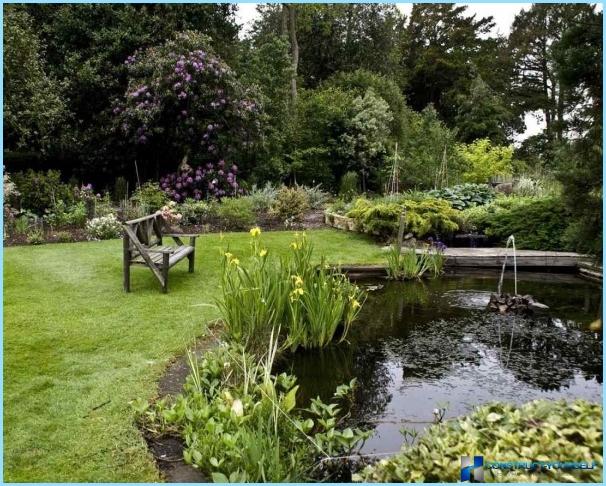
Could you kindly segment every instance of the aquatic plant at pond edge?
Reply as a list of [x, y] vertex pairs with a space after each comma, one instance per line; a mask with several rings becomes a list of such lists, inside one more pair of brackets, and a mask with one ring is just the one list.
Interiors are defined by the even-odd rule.
[[513, 462], [521, 461], [530, 462], [541, 460], [585, 462], [590, 465], [595, 461], [594, 469], [570, 469], [548, 468], [537, 471], [516, 470], [515, 473], [484, 468], [487, 481], [504, 482], [602, 482], [603, 455], [602, 406], [584, 400], [564, 401], [535, 400], [520, 406], [503, 403], [494, 403], [476, 408], [472, 415], [432, 426], [414, 447], [404, 447], [399, 454], [368, 467], [353, 477], [356, 482], [455, 482], [460, 480], [461, 468], [461, 457], [481, 453], [486, 461]]
[[421, 253], [417, 253], [415, 248], [410, 248], [403, 252], [398, 245], [392, 244], [389, 249], [387, 255], [387, 267], [388, 277], [395, 280], [410, 279], [420, 279], [428, 274], [432, 277], [436, 277], [442, 273], [445, 258], [443, 252], [444, 246], [439, 242], [441, 246], [435, 245], [430, 248], [429, 246]]
[[182, 393], [171, 403], [164, 399], [152, 404], [141, 400], [132, 403], [140, 425], [153, 436], [174, 435], [182, 438], [185, 444], [184, 460], [209, 476], [216, 482], [297, 482], [317, 479], [321, 464], [335, 456], [350, 453], [371, 434], [358, 429], [338, 428], [346, 414], [355, 382], [337, 387], [330, 404], [314, 398], [308, 408], [296, 408], [298, 387], [295, 376], [284, 373], [271, 375], [278, 344], [272, 333], [269, 339], [269, 346], [261, 358], [247, 353], [240, 344], [223, 345], [209, 352], [200, 360], [189, 354], [190, 372]]
[[223, 254], [223, 270], [221, 284], [221, 297], [217, 302], [228, 338], [243, 343], [247, 349], [254, 350], [265, 343], [269, 335], [276, 329], [282, 329], [281, 347], [295, 350], [299, 347], [314, 348], [326, 346], [338, 335], [342, 341], [356, 318], [365, 299], [365, 293], [338, 271], [328, 267], [322, 258], [319, 265], [311, 264], [313, 249], [304, 234], [295, 236], [287, 254], [279, 258], [272, 257], [261, 244], [259, 228], [252, 228], [251, 233], [251, 255], [244, 262], [227, 250]]

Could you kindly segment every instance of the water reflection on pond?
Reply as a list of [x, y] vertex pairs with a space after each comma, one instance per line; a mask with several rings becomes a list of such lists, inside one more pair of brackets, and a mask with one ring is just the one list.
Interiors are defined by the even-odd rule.
[[494, 315], [484, 310], [490, 294], [496, 286], [496, 274], [445, 277], [425, 282], [371, 282], [383, 287], [370, 293], [361, 315], [345, 343], [317, 352], [298, 352], [281, 365], [297, 374], [301, 388], [301, 402], [317, 395], [329, 399], [336, 386], [357, 376], [358, 382], [352, 421], [373, 426], [376, 432], [364, 447], [364, 452], [388, 452], [398, 450], [402, 442], [399, 430], [404, 420], [409, 428], [424, 428], [432, 419], [432, 410], [441, 404], [448, 404], [446, 418], [465, 414], [475, 405], [494, 400], [522, 403], [534, 399], [584, 398], [595, 402], [602, 402], [602, 335], [590, 331], [587, 325], [599, 316], [601, 288], [571, 275], [519, 274], [519, 290], [550, 307], [549, 316], [532, 318]]

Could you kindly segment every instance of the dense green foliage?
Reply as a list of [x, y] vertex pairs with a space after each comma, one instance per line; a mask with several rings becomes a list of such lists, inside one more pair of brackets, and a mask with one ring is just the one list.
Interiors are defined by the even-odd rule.
[[19, 172], [11, 174], [11, 179], [19, 196], [12, 196], [13, 203], [16, 198], [20, 207], [33, 211], [40, 215], [44, 214], [45, 210], [54, 206], [58, 201], [69, 202], [73, 202], [73, 194], [72, 189], [61, 181], [59, 172], [54, 170], [49, 170], [45, 172], [37, 172], [30, 169], [25, 172]]
[[[401, 453], [367, 468], [355, 478], [359, 481], [372, 482], [455, 482], [461, 479], [461, 457], [475, 454], [484, 456], [484, 467], [485, 481], [490, 482], [601, 482], [603, 465], [602, 448], [603, 435], [602, 426], [602, 406], [581, 400], [571, 403], [564, 401], [537, 401], [520, 406], [496, 403], [478, 407], [470, 416], [431, 426], [414, 446], [403, 449]], [[595, 460], [595, 468], [575, 470], [552, 468], [529, 472], [518, 470], [514, 472], [496, 471], [487, 467], [486, 462], [535, 461], [554, 460], [586, 462], [590, 467]]]
[[31, 18], [25, 11], [9, 8], [4, 13], [3, 23], [4, 35], [4, 53], [3, 76], [4, 100], [4, 142], [6, 146], [33, 151], [37, 149], [45, 153], [53, 143], [52, 136], [57, 134], [60, 124], [65, 120], [67, 113], [65, 102], [60, 95], [61, 87], [59, 82], [47, 73], [42, 47]]
[[559, 199], [550, 197], [542, 198], [505, 198], [497, 200], [492, 204], [482, 207], [486, 210], [477, 212], [468, 219], [468, 223], [486, 234], [495, 238], [501, 243], [505, 242], [509, 235], [515, 235], [517, 248], [540, 250], [570, 250], [571, 246], [566, 237], [566, 232], [569, 225], [570, 215], [569, 211]]
[[440, 199], [428, 198], [417, 201], [406, 199], [399, 201], [380, 200], [372, 201], [360, 197], [356, 202], [354, 206], [346, 215], [354, 219], [362, 231], [382, 238], [388, 238], [394, 236], [399, 226], [400, 215], [404, 213], [405, 230], [419, 237], [430, 235], [449, 234], [455, 232], [459, 227], [457, 222], [458, 216], [457, 211], [452, 208], [449, 202]]
[[485, 183], [494, 178], [511, 176], [513, 172], [512, 160], [513, 154], [513, 147], [508, 147], [492, 146], [490, 140], [486, 139], [480, 139], [470, 144], [457, 146], [457, 152], [463, 163], [464, 167], [463, 181], [473, 183]]
[[252, 201], [247, 198], [225, 198], [222, 203], [215, 206], [215, 214], [219, 220], [223, 228], [231, 230], [245, 230], [254, 224], [255, 220], [255, 216], [253, 209]]
[[305, 190], [300, 187], [295, 187], [289, 188], [284, 185], [277, 193], [270, 209], [271, 214], [290, 225], [300, 223], [305, 212], [309, 208], [310, 204], [309, 198]]
[[[56, 168], [79, 184], [92, 182], [96, 188], [113, 191], [115, 200], [125, 200], [139, 183], [182, 168], [196, 174], [208, 163], [238, 166], [238, 188], [220, 187], [223, 175], [201, 175], [185, 189], [170, 186], [177, 199], [233, 196], [256, 184], [318, 185], [335, 194], [345, 173], [356, 172], [360, 191], [375, 193], [441, 189], [466, 182], [485, 183], [492, 178], [542, 174], [547, 180], [558, 176], [566, 188], [561, 194], [572, 217], [566, 235], [572, 246], [584, 251], [600, 252], [601, 210], [602, 13], [589, 4], [538, 4], [518, 11], [507, 37], [497, 32], [492, 17], [472, 16], [463, 4], [415, 4], [407, 17], [394, 4], [261, 4], [249, 35], [239, 36], [234, 4], [217, 4], [176, 6], [159, 4], [47, 5], [7, 5], [4, 18], [5, 156], [10, 174], [33, 167]], [[541, 117], [545, 129], [514, 147], [530, 113]]]
[[319, 459], [349, 453], [370, 434], [357, 429], [341, 428], [337, 424], [347, 412], [354, 383], [338, 386], [331, 403], [326, 403], [319, 399], [313, 399], [307, 408], [296, 408], [298, 387], [295, 376], [284, 373], [277, 375], [271, 374], [277, 348], [270, 338], [266, 352], [261, 359], [248, 353], [239, 345], [224, 346], [206, 353], [201, 360], [189, 354], [190, 371], [183, 392], [170, 403], [165, 399], [150, 405], [140, 401], [133, 404], [141, 425], [155, 435], [171, 433], [181, 438], [185, 443], [184, 458], [186, 463], [194, 465], [215, 482], [299, 482], [314, 480], [314, 471]]

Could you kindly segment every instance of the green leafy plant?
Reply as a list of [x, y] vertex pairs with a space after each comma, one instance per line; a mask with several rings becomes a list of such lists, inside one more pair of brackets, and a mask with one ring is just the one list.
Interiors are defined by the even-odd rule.
[[44, 217], [45, 221], [52, 227], [57, 228], [71, 226], [82, 228], [86, 224], [87, 216], [87, 209], [85, 203], [81, 201], [68, 206], [64, 201], [60, 200], [50, 209], [47, 209], [47, 213]]
[[184, 461], [204, 472], [216, 482], [297, 482], [314, 480], [314, 468], [321, 460], [352, 452], [370, 434], [357, 429], [339, 427], [346, 410], [355, 381], [339, 387], [330, 403], [315, 399], [308, 408], [297, 408], [297, 390], [296, 377], [288, 374], [272, 375], [272, 368], [278, 345], [271, 335], [267, 351], [262, 356], [249, 354], [238, 344], [222, 346], [205, 354], [201, 360], [189, 355], [191, 373], [187, 378], [183, 393], [170, 404], [165, 400], [154, 403], [134, 402], [133, 407], [142, 427], [155, 436], [169, 434], [180, 437], [185, 442]]
[[252, 187], [247, 196], [252, 200], [253, 209], [256, 213], [263, 212], [268, 212], [274, 203], [279, 189], [270, 182], [268, 182], [262, 187], [258, 187], [255, 183]]
[[45, 210], [51, 208], [61, 200], [67, 205], [73, 201], [73, 192], [69, 186], [61, 182], [61, 172], [54, 170], [49, 170], [46, 172], [37, 172], [30, 169], [25, 172], [17, 172], [12, 174], [12, 179], [20, 195], [21, 207], [32, 211], [40, 215], [44, 214]]
[[228, 251], [224, 252], [221, 297], [217, 302], [228, 338], [233, 341], [244, 343], [247, 349], [257, 350], [276, 329], [281, 329], [280, 347], [295, 350], [300, 346], [306, 348], [324, 347], [337, 338], [343, 340], [357, 316], [365, 298], [365, 294], [336, 270], [328, 268], [323, 262], [316, 266], [311, 263], [313, 248], [304, 236], [297, 237], [291, 244], [290, 251], [280, 258], [272, 257], [261, 245], [258, 228], [252, 228], [251, 256], [244, 262]]
[[492, 177], [507, 176], [511, 176], [513, 169], [513, 146], [496, 146], [491, 143], [489, 139], [480, 139], [468, 144], [459, 144], [456, 148], [456, 152], [463, 162], [466, 168], [463, 174], [463, 178], [466, 182], [479, 183], [487, 183]]
[[398, 230], [400, 214], [405, 214], [405, 229], [419, 238], [428, 234], [447, 234], [458, 230], [459, 212], [453, 209], [449, 202], [439, 199], [429, 198], [419, 201], [407, 200], [397, 203], [388, 203], [360, 198], [356, 202], [353, 208], [346, 215], [354, 219], [363, 232], [378, 236], [382, 238], [388, 238], [394, 235]]
[[492, 201], [496, 197], [494, 192], [487, 184], [474, 184], [468, 183], [447, 188], [429, 191], [427, 195], [440, 199], [447, 200], [454, 209], [461, 210], [470, 207], [484, 205]]
[[542, 198], [514, 198], [510, 197], [497, 200], [494, 204], [489, 206], [487, 212], [475, 221], [483, 230], [485, 234], [493, 237], [503, 243], [511, 234], [515, 236], [517, 246], [524, 249], [545, 250], [570, 250], [572, 245], [566, 237], [566, 231], [571, 215], [560, 199], [552, 197]]
[[55, 234], [55, 235], [57, 242], [62, 243], [69, 243], [74, 241], [74, 237], [73, 236], [70, 232], [66, 231], [60, 231], [56, 233]]
[[28, 244], [35, 245], [39, 245], [45, 243], [45, 240], [43, 231], [37, 228], [28, 231], [26, 235], [26, 240]]
[[251, 199], [244, 197], [238, 198], [223, 198], [220, 203], [216, 207], [216, 215], [222, 227], [226, 229], [239, 230], [243, 230], [250, 227], [255, 221], [255, 215], [253, 211], [253, 205]]
[[12, 226], [12, 230], [15, 234], [22, 235], [26, 234], [31, 227], [35, 224], [36, 220], [36, 216], [30, 213], [25, 213], [14, 219]]
[[207, 219], [215, 214], [216, 204], [212, 202], [202, 201], [197, 201], [191, 198], [188, 198], [180, 205], [178, 209], [182, 217], [181, 223], [184, 225], [190, 225], [203, 224]]
[[515, 474], [494, 471], [485, 467], [485, 481], [490, 482], [535, 482], [539, 480], [551, 482], [601, 482], [603, 465], [602, 446], [602, 406], [579, 399], [573, 402], [537, 400], [520, 406], [511, 404], [495, 403], [476, 408], [470, 416], [431, 426], [414, 446], [405, 448], [399, 454], [368, 467], [354, 477], [354, 481], [375, 482], [456, 482], [460, 480], [461, 456], [480, 454], [487, 460], [503, 462], [520, 461], [532, 462], [540, 460], [583, 461], [589, 464], [596, 463], [593, 469], [570, 470], [553, 468], [529, 472], [517, 470]]
[[289, 221], [293, 223], [300, 223], [305, 213], [309, 208], [309, 198], [305, 190], [300, 187], [289, 187], [283, 186], [278, 192], [274, 203], [270, 211], [272, 215], [278, 218], [282, 221]]
[[301, 189], [306, 193], [308, 202], [310, 208], [315, 210], [323, 208], [330, 198], [331, 197], [329, 193], [323, 190], [321, 184], [319, 184], [312, 186], [296, 186]]
[[160, 188], [159, 184], [151, 181], [150, 180], [137, 188], [131, 197], [131, 201], [135, 204], [141, 207], [143, 213], [148, 214], [154, 213], [167, 204], [169, 199], [166, 193]]
[[359, 193], [359, 178], [357, 173], [353, 171], [347, 171], [341, 178], [339, 188], [339, 197], [348, 202], [355, 198]]
[[387, 265], [388, 277], [395, 280], [414, 279], [420, 279], [427, 275], [435, 277], [442, 273], [445, 258], [442, 250], [438, 248], [426, 248], [424, 252], [418, 254], [415, 248], [410, 248], [403, 252], [398, 245], [392, 244], [389, 249], [387, 256]]

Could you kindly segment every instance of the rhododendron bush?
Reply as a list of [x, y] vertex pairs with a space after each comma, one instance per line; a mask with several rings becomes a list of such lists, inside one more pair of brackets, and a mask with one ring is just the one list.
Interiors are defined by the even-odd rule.
[[125, 60], [130, 83], [124, 97], [116, 101], [113, 111], [119, 131], [136, 145], [142, 160], [158, 160], [158, 153], [169, 160], [162, 161], [174, 168], [185, 156], [193, 167], [164, 177], [161, 184], [173, 199], [178, 200], [187, 197], [220, 196], [237, 192], [236, 174], [237, 168], [234, 164], [243, 152], [251, 149], [258, 136], [260, 124], [260, 107], [253, 97], [237, 80], [234, 73], [208, 46], [209, 42], [205, 36], [185, 31], [163, 45], [136, 52]]
[[182, 168], [178, 171], [164, 176], [160, 178], [160, 186], [168, 195], [172, 199], [178, 202], [182, 202], [187, 198], [192, 198], [198, 200], [212, 198], [221, 198], [227, 196], [234, 196], [242, 194], [243, 190], [239, 186], [237, 180], [238, 168], [236, 164], [228, 165], [225, 160], [220, 160], [215, 164], [209, 162], [201, 166], [194, 169], [189, 167]]

